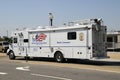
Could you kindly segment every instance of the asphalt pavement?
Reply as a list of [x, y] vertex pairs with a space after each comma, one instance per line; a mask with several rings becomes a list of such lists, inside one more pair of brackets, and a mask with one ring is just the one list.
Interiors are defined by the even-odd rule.
[[15, 63], [9, 62], [0, 62], [0, 80], [119, 80], [120, 78], [120, 73], [104, 72], [91, 70], [79, 69], [67, 68], [61, 67], [51, 66], [39, 65], [35, 65], [31, 64], [33, 65], [26, 63], [19, 63], [13, 62]]
[[[112, 71], [106, 70], [106, 66], [98, 65], [88, 64], [90, 65], [86, 64], [81, 64], [83, 65], [76, 63], [60, 63], [44, 61], [31, 61], [33, 60], [26, 62], [24, 59], [12, 60], [7, 59], [7, 57], [2, 57], [4, 56], [0, 57], [0, 80], [120, 80], [120, 72], [118, 71], [119, 72], [115, 71]], [[118, 68], [119, 70], [120, 66], [118, 65], [107, 65], [110, 69], [114, 68]], [[99, 67], [104, 67], [101, 69], [96, 68]], [[98, 66], [93, 68], [91, 66]], [[87, 67], [84, 66], [86, 65]], [[73, 66], [78, 66], [76, 67]], [[78, 67], [80, 68], [77, 68]]]

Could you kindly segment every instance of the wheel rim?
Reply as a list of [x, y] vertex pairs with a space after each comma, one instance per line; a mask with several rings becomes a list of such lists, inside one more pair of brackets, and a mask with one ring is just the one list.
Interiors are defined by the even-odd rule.
[[56, 61], [58, 62], [62, 62], [63, 60], [63, 55], [61, 53], [57, 53], [55, 57]]
[[58, 56], [56, 57], [57, 61], [61, 61], [61, 56], [60, 55], [56, 55]]
[[9, 59], [14, 59], [14, 53], [12, 51], [9, 56], [11, 58]]

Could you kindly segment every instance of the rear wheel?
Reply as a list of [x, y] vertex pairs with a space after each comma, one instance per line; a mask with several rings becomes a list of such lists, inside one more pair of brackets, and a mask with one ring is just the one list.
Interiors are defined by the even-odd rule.
[[9, 55], [9, 59], [12, 60], [16, 59], [15, 58], [14, 52], [12, 51], [10, 51]]
[[64, 60], [64, 58], [61, 52], [57, 52], [55, 55], [55, 60], [58, 62], [63, 62]]

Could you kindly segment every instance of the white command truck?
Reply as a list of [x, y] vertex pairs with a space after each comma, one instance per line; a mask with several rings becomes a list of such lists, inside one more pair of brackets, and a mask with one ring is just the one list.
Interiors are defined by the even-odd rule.
[[105, 27], [102, 23], [102, 20], [96, 19], [88, 19], [90, 20], [86, 20], [73, 22], [71, 24], [62, 26], [60, 27], [53, 27], [30, 29], [20, 30], [16, 30], [16, 31], [12, 33], [13, 43], [9, 46], [11, 47], [7, 50], [7, 54], [8, 54], [10, 59], [15, 59], [15, 57], [23, 56], [24, 57], [30, 57], [55, 58], [55, 59], [57, 62], [61, 62], [66, 59], [86, 59], [88, 60], [97, 58], [105, 58], [107, 57], [106, 46], [106, 25]]

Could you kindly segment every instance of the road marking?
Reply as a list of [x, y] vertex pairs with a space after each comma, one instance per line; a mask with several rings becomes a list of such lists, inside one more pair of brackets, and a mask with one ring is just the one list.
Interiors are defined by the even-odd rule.
[[0, 75], [6, 75], [8, 73], [2, 72], [0, 72]]
[[62, 80], [73, 80], [71, 79], [65, 78], [53, 76], [45, 75], [37, 74], [31, 73], [31, 75], [36, 76], [49, 78]]
[[117, 71], [107, 70], [96, 69], [88, 68], [78, 68], [81, 69], [90, 70], [95, 71], [106, 72], [115, 73], [119, 73], [120, 75], [120, 72]]
[[31, 67], [27, 66], [25, 67], [18, 67], [15, 69], [25, 71], [30, 71], [29, 67], [30, 68]]

